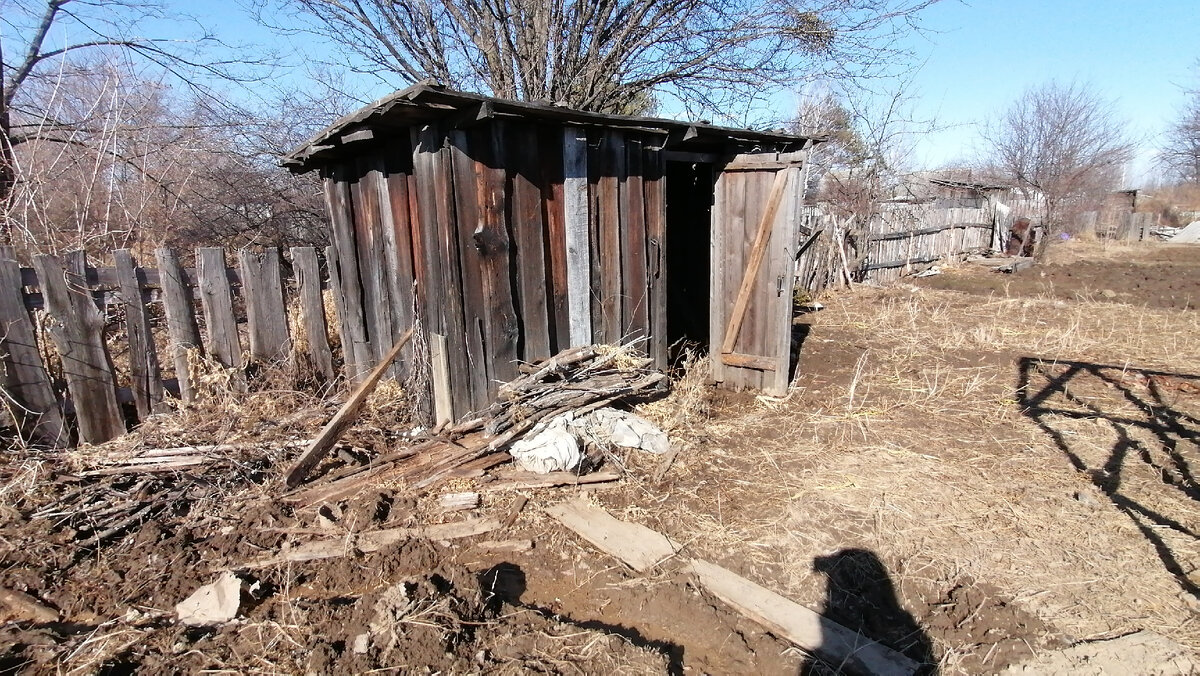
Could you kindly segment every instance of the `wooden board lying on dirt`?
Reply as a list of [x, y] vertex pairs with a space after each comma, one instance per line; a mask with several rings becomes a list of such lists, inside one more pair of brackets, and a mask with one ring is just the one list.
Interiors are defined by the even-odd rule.
[[603, 551], [613, 556], [638, 572], [644, 572], [673, 556], [681, 547], [665, 536], [642, 525], [620, 521], [604, 510], [578, 501], [560, 503], [547, 508], [546, 513]]
[[745, 615], [809, 652], [817, 655], [831, 664], [852, 673], [867, 673], [885, 676], [914, 674], [921, 665], [901, 654], [863, 636], [771, 591], [721, 567], [704, 561], [693, 560], [690, 568], [705, 589]]
[[437, 541], [464, 538], [489, 532], [500, 528], [501, 522], [494, 518], [479, 518], [421, 527], [388, 529], [364, 532], [346, 536], [304, 543], [283, 551], [276, 555], [247, 562], [235, 568], [241, 570], [261, 568], [286, 563], [325, 559], [343, 556], [356, 552], [369, 553], [378, 551], [389, 545], [414, 537], [422, 537]]

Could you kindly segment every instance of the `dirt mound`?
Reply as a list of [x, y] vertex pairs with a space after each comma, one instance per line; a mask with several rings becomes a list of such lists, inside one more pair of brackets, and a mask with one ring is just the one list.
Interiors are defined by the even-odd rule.
[[[618, 635], [561, 621], [551, 614], [512, 612], [496, 589], [495, 571], [473, 571], [455, 561], [455, 551], [423, 539], [409, 539], [369, 555], [355, 555], [239, 573], [243, 592], [237, 619], [215, 627], [188, 627], [177, 621], [172, 607], [227, 567], [280, 548], [287, 535], [305, 529], [305, 522], [271, 502], [261, 502], [197, 520], [166, 516], [149, 522], [111, 546], [92, 549], [74, 540], [75, 530], [67, 528], [50, 534], [40, 520], [8, 525], [4, 533], [8, 544], [0, 555], [0, 587], [19, 591], [58, 614], [60, 621], [39, 623], [15, 610], [0, 618], [0, 672], [53, 673], [69, 670], [89, 672], [197, 673], [207, 670], [270, 673], [362, 673], [377, 669], [409, 671], [525, 673], [529, 670], [604, 672], [625, 668], [645, 674], [666, 671], [665, 657], [659, 652], [630, 644]], [[368, 524], [381, 515], [376, 497], [346, 507], [346, 514], [371, 513]], [[405, 520], [405, 502], [387, 516]]]

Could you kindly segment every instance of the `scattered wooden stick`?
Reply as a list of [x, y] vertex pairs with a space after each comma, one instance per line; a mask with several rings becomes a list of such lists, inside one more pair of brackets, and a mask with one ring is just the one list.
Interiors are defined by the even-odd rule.
[[461, 492], [459, 493], [450, 493], [440, 496], [439, 500], [439, 504], [443, 512], [461, 511], [476, 509], [480, 506], [481, 501], [479, 492]]
[[542, 488], [569, 485], [582, 485], [612, 482], [621, 479], [622, 475], [616, 472], [597, 472], [585, 475], [578, 475], [568, 472], [552, 472], [545, 474], [537, 474], [529, 472], [520, 472], [491, 483], [480, 486], [479, 490], [485, 492]]
[[378, 551], [389, 545], [414, 537], [423, 537], [433, 540], [447, 540], [464, 538], [489, 532], [500, 528], [501, 522], [494, 518], [479, 518], [449, 523], [410, 528], [397, 528], [357, 533], [353, 535], [304, 543], [283, 551], [273, 556], [246, 562], [233, 569], [238, 570], [248, 570], [282, 564], [341, 557], [357, 552], [370, 553]]
[[400, 352], [412, 337], [413, 329], [410, 328], [397, 342], [327, 424], [304, 452], [296, 461], [286, 476], [287, 487], [294, 488], [303, 481], [316, 464], [320, 462], [342, 435], [347, 427], [356, 419], [362, 406]]
[[528, 498], [524, 496], [519, 496], [513, 505], [509, 513], [501, 523], [501, 529], [507, 530], [509, 528], [513, 525], [528, 502]]

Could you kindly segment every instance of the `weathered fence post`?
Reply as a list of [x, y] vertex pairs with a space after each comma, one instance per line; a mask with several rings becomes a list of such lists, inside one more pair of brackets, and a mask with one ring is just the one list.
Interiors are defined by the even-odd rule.
[[260, 254], [244, 248], [238, 252], [243, 294], [247, 316], [250, 355], [252, 360], [262, 363], [272, 363], [286, 358], [290, 352], [290, 341], [286, 308], [284, 304], [280, 268], [279, 250], [270, 248]]
[[115, 267], [125, 312], [127, 334], [129, 343], [129, 363], [132, 391], [140, 422], [150, 415], [165, 410], [163, 403], [163, 388], [159, 362], [142, 293], [143, 280], [128, 248], [113, 251]]
[[299, 301], [300, 326], [304, 333], [307, 356], [315, 372], [326, 382], [331, 382], [335, 377], [332, 359], [332, 354], [326, 334], [326, 320], [322, 295], [319, 263], [315, 248], [311, 247], [291, 247], [293, 269], [296, 277]]
[[64, 372], [79, 424], [80, 437], [88, 443], [101, 443], [124, 433], [125, 429], [117, 400], [111, 361], [103, 341], [104, 318], [94, 302], [86, 277], [86, 258], [83, 251], [66, 254], [66, 271], [52, 255], [36, 255], [33, 261], [49, 314], [55, 321], [51, 322], [50, 333], [62, 359]]
[[36, 341], [34, 327], [25, 304], [20, 270], [13, 247], [1, 246], [0, 251], [0, 386], [3, 390], [3, 406], [11, 411], [18, 429], [25, 427], [37, 439], [52, 447], [65, 447], [69, 441], [61, 410], [47, 374]]
[[242, 351], [232, 301], [232, 295], [226, 269], [225, 252], [220, 248], [198, 248], [196, 252], [198, 285], [200, 291], [207, 336], [206, 346], [207, 353], [227, 368], [240, 368]]
[[201, 350], [201, 340], [196, 321], [192, 299], [191, 283], [175, 252], [165, 247], [154, 250], [159, 270], [159, 282], [161, 287], [174, 367], [181, 398], [186, 402], [194, 400], [194, 389], [190, 378], [188, 355], [190, 350]]

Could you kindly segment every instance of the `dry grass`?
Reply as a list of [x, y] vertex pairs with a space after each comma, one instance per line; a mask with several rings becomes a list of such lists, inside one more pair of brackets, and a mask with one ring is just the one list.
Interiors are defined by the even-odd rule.
[[[680, 456], [665, 494], [637, 484], [623, 503], [629, 516], [662, 528], [700, 554], [724, 562], [814, 608], [823, 602], [824, 580], [810, 567], [814, 558], [848, 547], [870, 548], [891, 564], [896, 587], [918, 597], [963, 579], [988, 583], [1053, 627], [1059, 637], [1088, 638], [1148, 628], [1200, 648], [1194, 600], [1165, 567], [1144, 529], [1158, 535], [1192, 581], [1200, 584], [1200, 552], [1193, 536], [1128, 514], [1095, 488], [1091, 474], [1076, 469], [1050, 432], [1058, 433], [1089, 468], [1103, 467], [1124, 429], [1106, 418], [1078, 420], [1044, 415], [1041, 428], [1016, 400], [1020, 364], [1020, 358], [1082, 362], [1190, 374], [1200, 374], [1200, 313], [1158, 310], [1087, 300], [1068, 302], [1046, 298], [988, 298], [908, 287], [861, 290], [830, 297], [804, 349], [817, 361], [842, 354], [836, 365], [815, 367], [842, 376], [830, 385], [802, 387], [784, 402], [761, 400], [734, 413], [673, 430], [692, 450]], [[1161, 440], [1141, 434], [1154, 463], [1126, 459], [1118, 494], [1200, 533], [1200, 513], [1196, 501], [1164, 483], [1153, 467], [1166, 465]], [[1112, 419], [1137, 413], [1122, 392], [1094, 378], [1077, 381], [1083, 397]], [[940, 641], [937, 646], [948, 671], [987, 668], [985, 646]], [[1178, 393], [1167, 400], [1176, 410], [1200, 417], [1200, 397]], [[662, 422], [681, 402], [670, 400], [649, 411]], [[1176, 449], [1195, 464], [1197, 449], [1184, 439]], [[1122, 255], [1114, 247], [1099, 254]]]

